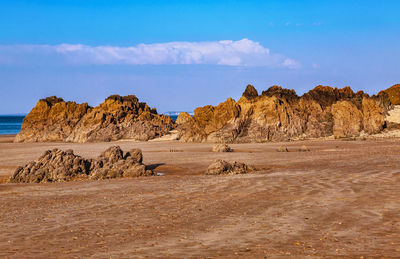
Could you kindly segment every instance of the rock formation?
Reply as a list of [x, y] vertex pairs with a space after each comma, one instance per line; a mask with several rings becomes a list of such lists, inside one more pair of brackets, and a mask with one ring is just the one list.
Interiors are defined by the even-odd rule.
[[212, 163], [208, 168], [206, 172], [207, 175], [211, 175], [232, 174], [245, 174], [252, 170], [250, 167], [243, 163], [235, 161], [232, 163], [230, 163], [224, 160], [219, 159]]
[[288, 148], [283, 146], [280, 146], [277, 150], [277, 152], [289, 152]]
[[400, 105], [400, 84], [396, 84], [389, 88], [378, 93], [378, 96], [385, 94], [387, 94], [388, 97], [392, 105]]
[[211, 142], [228, 143], [281, 141], [327, 137], [343, 138], [354, 137], [361, 135], [379, 133], [386, 127], [396, 127], [391, 124], [385, 123], [385, 118], [393, 106], [400, 103], [400, 85], [395, 85], [371, 97], [361, 91], [354, 93], [350, 87], [340, 89], [327, 86], [318, 86], [299, 97], [294, 90], [285, 89], [279, 86], [273, 86], [259, 94], [253, 86], [248, 85], [238, 102], [230, 98], [216, 106], [209, 105], [195, 109], [193, 117], [186, 113], [181, 113], [175, 123], [169, 116], [159, 115], [156, 110], [141, 102], [133, 95], [123, 97], [116, 95], [110, 96], [99, 106], [92, 108], [87, 103], [79, 104], [64, 101], [60, 98], [52, 97], [40, 100], [24, 120], [21, 132], [15, 137], [15, 142], [67, 141], [74, 142], [113, 141], [121, 139], [144, 141], [155, 139], [168, 135], [172, 130], [177, 129], [177, 134], [171, 135], [165, 139], [179, 139], [184, 142]]
[[116, 95], [108, 97], [102, 104], [94, 108], [90, 107], [87, 103], [81, 104], [77, 104], [73, 102], [65, 102], [60, 98], [52, 97], [40, 100], [24, 120], [21, 132], [15, 137], [15, 142], [31, 142], [54, 141], [82, 142], [105, 141], [109, 141], [121, 139], [129, 139], [145, 141], [151, 139], [159, 137], [166, 134], [175, 127], [175, 124], [169, 116], [159, 115], [155, 109], [151, 109], [146, 103], [141, 102], [133, 95], [123, 97]]
[[41, 99], [31, 111], [24, 119], [21, 131], [15, 138], [15, 142], [32, 142], [55, 141], [63, 141], [72, 133], [75, 127], [85, 114], [91, 111], [92, 108], [86, 103], [81, 104], [77, 104], [74, 102], [65, 102], [64, 99], [53, 96], [45, 99]]
[[300, 152], [309, 152], [310, 150], [307, 146], [303, 145], [297, 150]]
[[212, 151], [215, 152], [233, 152], [233, 150], [229, 145], [225, 144], [217, 144], [213, 146]]
[[361, 132], [372, 134], [380, 132], [385, 125], [384, 114], [390, 102], [386, 94], [370, 97], [361, 91], [354, 93], [349, 86], [341, 89], [324, 86], [318, 86], [300, 97], [292, 90], [284, 89], [278, 86], [273, 86], [259, 95], [254, 86], [248, 85], [242, 96], [237, 102], [230, 98], [217, 106], [206, 106], [195, 109], [193, 117], [182, 115], [178, 127], [181, 141], [188, 142], [194, 141], [199, 142], [206, 141], [227, 143], [238, 142], [255, 142], [280, 141], [334, 136], [337, 138], [359, 136]]
[[132, 177], [154, 175], [153, 171], [147, 170], [145, 165], [142, 164], [142, 152], [138, 149], [134, 149], [124, 154], [119, 146], [112, 146], [105, 151], [96, 159], [86, 159], [74, 154], [72, 150], [63, 151], [58, 149], [48, 150], [41, 155], [38, 159], [29, 163], [22, 167], [18, 167], [9, 181], [15, 183], [21, 182], [26, 183], [55, 182], [61, 182], [88, 179], [100, 179], [124, 177]]

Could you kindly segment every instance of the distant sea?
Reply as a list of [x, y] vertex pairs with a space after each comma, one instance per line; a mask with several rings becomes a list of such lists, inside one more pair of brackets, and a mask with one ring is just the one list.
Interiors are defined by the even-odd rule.
[[20, 132], [21, 128], [22, 122], [25, 116], [19, 115], [0, 115], [0, 135], [17, 134]]

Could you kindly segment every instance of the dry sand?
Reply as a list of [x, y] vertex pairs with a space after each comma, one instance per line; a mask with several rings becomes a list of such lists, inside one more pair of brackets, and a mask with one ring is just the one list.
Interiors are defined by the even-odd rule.
[[[186, 144], [172, 141], [162, 142], [124, 142], [84, 144], [62, 143], [10, 143], [11, 137], [1, 137], [0, 142], [0, 175], [3, 181], [11, 175], [16, 167], [36, 158], [45, 150], [56, 147], [64, 149], [72, 148], [76, 153], [85, 157], [94, 157], [111, 145], [120, 145], [122, 149], [141, 148], [144, 154], [144, 163], [152, 166], [156, 172], [168, 173], [164, 176], [142, 178], [43, 184], [0, 184], [0, 257], [23, 258], [145, 258], [199, 258], [300, 257], [310, 255], [316, 257], [400, 257], [400, 142], [396, 140], [368, 141], [307, 141], [287, 143], [247, 144], [230, 145], [236, 150], [232, 153], [211, 153], [212, 144]], [[204, 176], [202, 173], [215, 158], [240, 161], [257, 166], [259, 171], [248, 175]], [[276, 152], [280, 145], [287, 146], [290, 152]], [[303, 145], [309, 147], [311, 152], [296, 152]]]

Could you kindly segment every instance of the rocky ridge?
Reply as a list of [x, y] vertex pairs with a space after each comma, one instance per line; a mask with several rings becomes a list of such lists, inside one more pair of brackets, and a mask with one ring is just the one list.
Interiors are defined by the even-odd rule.
[[349, 138], [379, 134], [384, 129], [398, 129], [398, 125], [385, 120], [394, 106], [400, 103], [400, 89], [399, 84], [380, 92], [376, 95], [370, 96], [361, 91], [355, 93], [349, 86], [341, 89], [327, 86], [318, 86], [301, 96], [297, 95], [295, 91], [277, 86], [273, 86], [259, 94], [253, 86], [248, 85], [238, 102], [230, 98], [216, 106], [209, 105], [195, 109], [193, 117], [186, 113], [181, 113], [177, 119], [176, 123], [168, 116], [157, 114], [156, 108], [151, 109], [146, 103], [140, 102], [134, 95], [124, 96], [113, 95], [107, 98], [103, 103], [96, 107], [90, 107], [87, 103], [79, 104], [72, 102], [65, 102], [62, 98], [52, 97], [40, 100], [24, 120], [21, 132], [15, 137], [15, 142], [33, 142], [56, 141], [78, 142], [113, 141], [121, 139], [128, 139], [140, 141], [169, 139], [179, 139], [184, 142], [208, 142], [229, 143], [281, 141], [304, 139], [333, 137], [338, 138]]
[[209, 105], [195, 109], [193, 118], [184, 113], [180, 114], [177, 120], [181, 141], [188, 142], [201, 142], [205, 141], [227, 143], [282, 141], [326, 137], [342, 138], [359, 136], [361, 134], [375, 134], [381, 132], [385, 126], [385, 115], [391, 107], [391, 103], [387, 93], [383, 92], [371, 97], [361, 91], [354, 93], [349, 86], [341, 89], [324, 86], [318, 86], [299, 97], [294, 90], [285, 89], [279, 86], [273, 86], [260, 94], [252, 85], [248, 85], [242, 96], [237, 102], [230, 98], [216, 106]]
[[166, 134], [175, 127], [174, 121], [168, 116], [158, 114], [155, 108], [151, 109], [146, 103], [140, 102], [137, 97], [133, 95], [125, 96], [114, 95], [107, 98], [103, 103], [96, 107], [90, 107], [87, 103], [77, 104], [74, 102], [66, 102], [62, 99], [55, 96], [40, 100], [23, 121], [21, 132], [15, 137], [15, 142], [35, 142], [56, 141], [79, 142], [110, 141], [122, 139], [129, 139], [143, 141], [160, 137]]
[[106, 150], [96, 159], [86, 159], [74, 154], [72, 150], [63, 151], [58, 149], [48, 150], [43, 153], [38, 159], [16, 169], [9, 181], [12, 183], [29, 183], [52, 182], [60, 182], [90, 179], [104, 179], [124, 177], [133, 177], [154, 175], [153, 170], [148, 170], [142, 162], [143, 157], [140, 149], [133, 149], [128, 152], [124, 153], [119, 146], [112, 146]]

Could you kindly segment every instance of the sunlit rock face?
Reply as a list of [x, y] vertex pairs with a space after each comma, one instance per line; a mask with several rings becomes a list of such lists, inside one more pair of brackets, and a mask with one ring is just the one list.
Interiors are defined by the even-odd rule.
[[145, 141], [151, 139], [159, 137], [166, 134], [175, 127], [175, 123], [169, 116], [159, 115], [155, 109], [151, 109], [146, 103], [140, 102], [134, 95], [124, 96], [113, 95], [107, 98], [103, 103], [96, 107], [92, 108], [87, 103], [81, 104], [77, 104], [74, 102], [66, 102], [60, 98], [52, 97], [40, 100], [24, 120], [21, 131], [15, 138], [15, 142], [33, 142], [56, 141], [81, 142], [108, 141], [123, 139], [128, 139]]
[[380, 132], [385, 124], [385, 107], [391, 104], [385, 95], [371, 97], [361, 91], [354, 93], [349, 86], [341, 89], [324, 86], [318, 86], [299, 97], [294, 90], [285, 89], [278, 86], [271, 87], [259, 95], [254, 86], [248, 85], [242, 96], [237, 102], [230, 98], [216, 106], [206, 106], [195, 109], [193, 118], [183, 115], [178, 128], [182, 142], [201, 142], [205, 141], [218, 142], [261, 142], [316, 138], [333, 136], [337, 138], [359, 136], [361, 132], [372, 134]]

